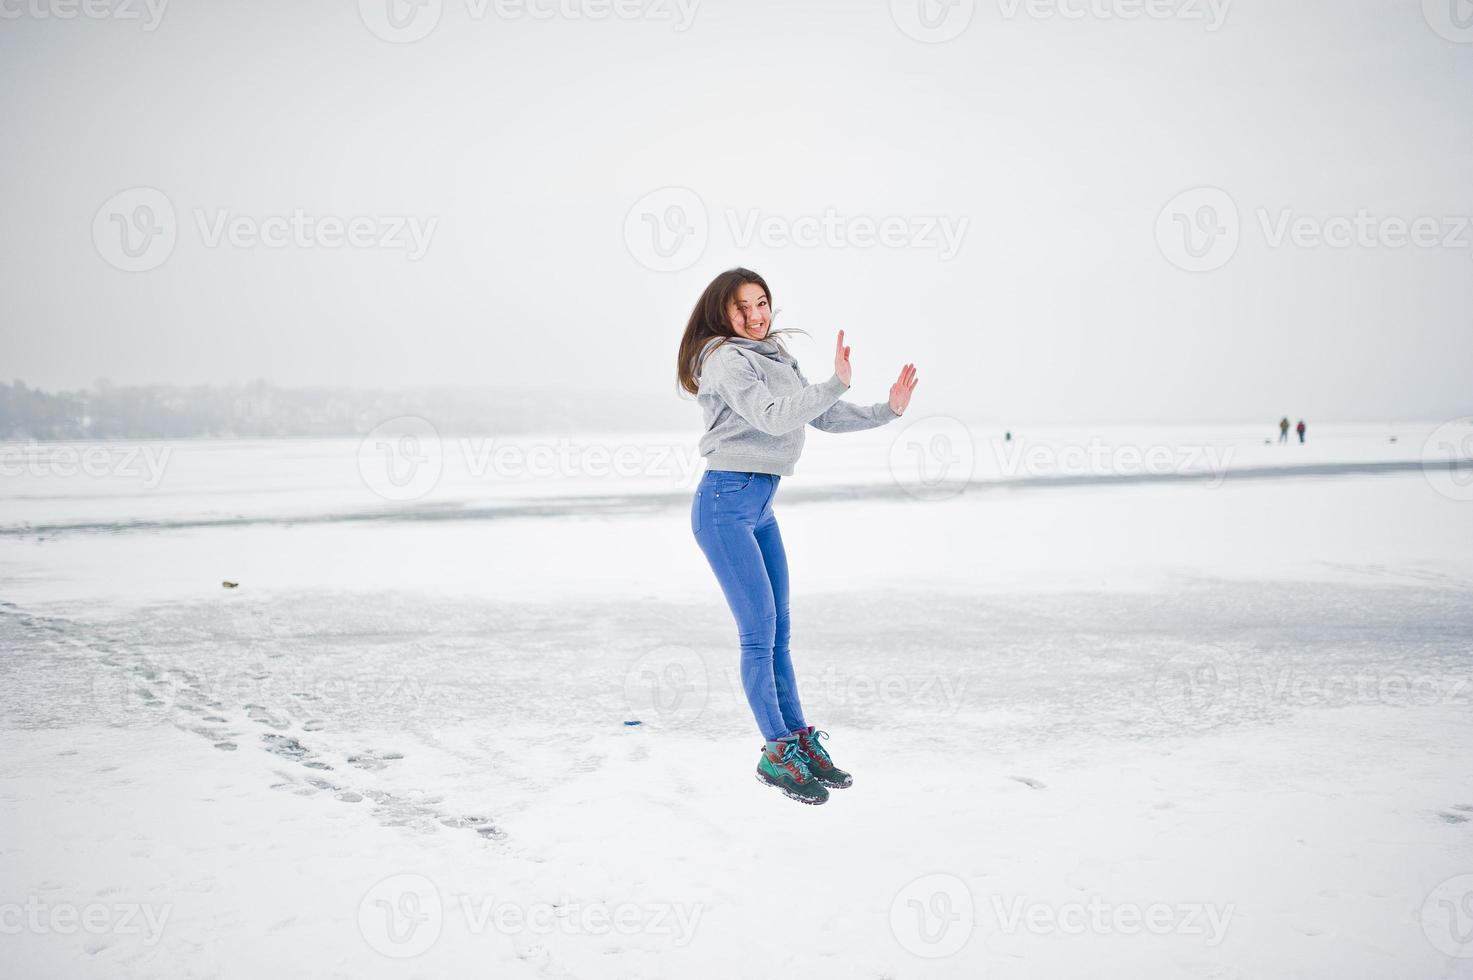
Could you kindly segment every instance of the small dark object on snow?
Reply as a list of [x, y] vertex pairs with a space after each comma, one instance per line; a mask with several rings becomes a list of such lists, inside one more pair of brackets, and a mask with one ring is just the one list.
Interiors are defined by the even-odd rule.
[[227, 581], [222, 581], [222, 587], [232, 589], [238, 587], [238, 583], [236, 582], [225, 580]]
[[642, 724], [640, 720], [625, 720], [623, 724], [628, 727], [638, 726]]

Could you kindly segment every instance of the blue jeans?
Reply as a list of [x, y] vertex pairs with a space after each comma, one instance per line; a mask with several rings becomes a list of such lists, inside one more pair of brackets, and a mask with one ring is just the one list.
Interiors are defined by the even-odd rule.
[[740, 672], [745, 693], [759, 729], [767, 741], [781, 738], [805, 726], [789, 651], [790, 634], [788, 568], [779, 528], [771, 506], [781, 477], [771, 474], [707, 469], [699, 483], [692, 504], [690, 526], [715, 574], [736, 622], [741, 652]]

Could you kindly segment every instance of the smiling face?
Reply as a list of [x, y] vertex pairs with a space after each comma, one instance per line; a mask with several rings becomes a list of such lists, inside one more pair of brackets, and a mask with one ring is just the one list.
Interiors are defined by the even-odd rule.
[[733, 299], [728, 305], [728, 314], [734, 333], [739, 336], [754, 340], [762, 340], [766, 338], [772, 318], [769, 298], [761, 286], [755, 283], [744, 283], [738, 289]]

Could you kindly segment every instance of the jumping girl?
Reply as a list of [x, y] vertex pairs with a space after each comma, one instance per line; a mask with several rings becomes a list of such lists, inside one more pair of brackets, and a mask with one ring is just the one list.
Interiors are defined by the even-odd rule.
[[804, 721], [790, 654], [789, 589], [786, 556], [772, 504], [781, 476], [791, 475], [803, 447], [805, 423], [827, 432], [852, 432], [878, 427], [903, 415], [917, 382], [914, 365], [905, 364], [886, 401], [863, 407], [839, 399], [850, 387], [851, 367], [842, 329], [837, 334], [833, 375], [820, 384], [809, 384], [790, 353], [770, 330], [774, 312], [767, 283], [755, 272], [738, 267], [721, 273], [707, 286], [693, 310], [678, 350], [678, 379], [683, 390], [695, 395], [704, 412], [705, 431], [698, 445], [707, 465], [692, 502], [691, 529], [713, 570], [736, 621], [741, 652], [740, 672], [745, 693], [765, 742], [757, 768], [757, 779], [804, 803], [819, 804], [828, 800], [828, 789], [851, 786], [852, 776], [836, 767], [820, 740], [829, 737]]

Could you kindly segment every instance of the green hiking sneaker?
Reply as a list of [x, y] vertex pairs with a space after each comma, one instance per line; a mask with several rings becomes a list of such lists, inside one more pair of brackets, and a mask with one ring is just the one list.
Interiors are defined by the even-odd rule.
[[828, 800], [828, 790], [809, 770], [797, 738], [791, 736], [784, 739], [766, 742], [756, 770], [758, 781], [777, 788], [790, 798], [809, 804], [822, 804]]
[[817, 730], [811, 725], [796, 732], [796, 738], [808, 768], [815, 778], [827, 787], [834, 788], [846, 788], [852, 786], [853, 780], [850, 774], [836, 767], [827, 751], [821, 745], [819, 740], [829, 738], [828, 732]]

